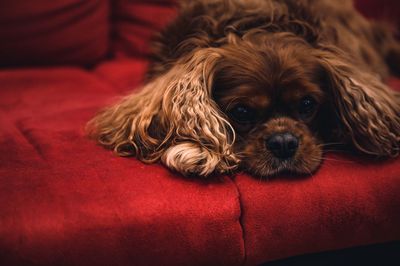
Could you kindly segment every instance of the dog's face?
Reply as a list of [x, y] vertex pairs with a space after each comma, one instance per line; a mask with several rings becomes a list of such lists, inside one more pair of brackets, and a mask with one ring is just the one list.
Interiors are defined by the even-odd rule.
[[[243, 43], [239, 45], [223, 47], [222, 57], [217, 64], [216, 71], [214, 75], [213, 96], [219, 107], [227, 116], [236, 133], [234, 151], [240, 159], [245, 169], [259, 176], [269, 176], [284, 172], [303, 174], [309, 174], [315, 171], [321, 162], [324, 133], [329, 131], [324, 123], [328, 118], [326, 95], [326, 87], [324, 73], [317, 59], [311, 55], [310, 48], [298, 42], [294, 43], [283, 42], [279, 44], [277, 40], [266, 40], [274, 43], [274, 45], [258, 45]], [[326, 128], [321, 131], [322, 125]]]

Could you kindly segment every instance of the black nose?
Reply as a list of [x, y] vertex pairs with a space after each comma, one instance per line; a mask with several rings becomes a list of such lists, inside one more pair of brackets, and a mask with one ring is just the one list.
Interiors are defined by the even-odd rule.
[[290, 133], [279, 133], [272, 136], [267, 140], [266, 145], [269, 150], [277, 157], [281, 159], [287, 159], [293, 157], [297, 150], [299, 145], [299, 142], [297, 137]]

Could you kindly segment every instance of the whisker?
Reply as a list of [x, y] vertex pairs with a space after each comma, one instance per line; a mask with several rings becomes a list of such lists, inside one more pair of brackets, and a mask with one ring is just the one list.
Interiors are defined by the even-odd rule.
[[339, 150], [331, 149], [324, 149], [325, 154], [327, 152], [338, 152], [342, 153], [351, 154], [351, 151], [341, 150], [337, 149]]
[[322, 146], [337, 145], [343, 145], [343, 143], [339, 142], [332, 142], [330, 143], [322, 143], [317, 145]]
[[312, 171], [311, 170], [308, 166], [304, 165], [305, 170], [310, 174], [308, 175], [312, 175]]
[[354, 161], [350, 160], [343, 160], [337, 159], [327, 158], [323, 158], [324, 161], [340, 162], [349, 163], [354, 163]]

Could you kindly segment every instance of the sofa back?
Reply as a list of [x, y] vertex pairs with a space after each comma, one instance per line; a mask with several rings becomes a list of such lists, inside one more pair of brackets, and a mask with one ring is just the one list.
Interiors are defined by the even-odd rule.
[[13, 0], [11, 1], [0, 1], [0, 66], [53, 65], [63, 64], [84, 65], [92, 65], [105, 58], [115, 54], [142, 55], [147, 53], [147, 42], [153, 32], [159, 30], [174, 14], [173, 1], [157, 0], [35, 0]]
[[[0, 67], [39, 65], [50, 65], [69, 64], [87, 66], [93, 65], [108, 57], [135, 56], [144, 56], [148, 54], [148, 43], [153, 34], [165, 25], [175, 15], [174, 0], [33, 0], [0, 1]], [[357, 6], [369, 16], [383, 16], [396, 19], [400, 22], [398, 14], [399, 0], [357, 0]]]
[[34, 64], [91, 64], [102, 58], [108, 52], [109, 42], [109, 17], [110, 7], [108, 1], [98, 0], [90, 0], [86, 1], [78, 0], [13, 0], [11, 1], [1, 1], [0, 8], [0, 65], [7, 66]]

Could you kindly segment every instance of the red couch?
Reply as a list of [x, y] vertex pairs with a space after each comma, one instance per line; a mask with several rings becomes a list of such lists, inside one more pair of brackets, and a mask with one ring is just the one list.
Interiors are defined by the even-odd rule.
[[[189, 179], [173, 174], [160, 165], [145, 165], [132, 158], [119, 158], [86, 138], [83, 129], [85, 124], [98, 110], [139, 85], [147, 65], [148, 40], [153, 33], [173, 17], [174, 11], [169, 1], [145, 0], [84, 1], [78, 0], [39, 0], [35, 1], [16, 0], [0, 3], [0, 265], [252, 265], [296, 255], [390, 241], [400, 239], [400, 159], [376, 162], [341, 154], [330, 154], [316, 175], [308, 178], [283, 177], [265, 181], [243, 174], [232, 177], [223, 176], [208, 180]], [[367, 15], [398, 19], [399, 1], [359, 0], [357, 4]], [[400, 80], [392, 79], [391, 86], [400, 89]]]

